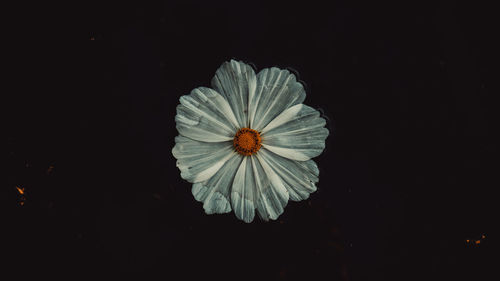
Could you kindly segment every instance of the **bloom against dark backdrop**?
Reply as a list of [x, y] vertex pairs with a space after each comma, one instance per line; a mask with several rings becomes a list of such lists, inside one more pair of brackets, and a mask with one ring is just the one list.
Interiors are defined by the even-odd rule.
[[[492, 9], [478, 4], [463, 6], [447, 0], [431, 4], [394, 4], [335, 1], [329, 6], [280, 4], [257, 1], [246, 3], [165, 2], [162, 7], [96, 5], [88, 9], [79, 25], [84, 31], [74, 45], [56, 39], [74, 33], [70, 12], [38, 21], [25, 27], [44, 43], [20, 44], [11, 73], [23, 73], [7, 109], [7, 183], [2, 186], [2, 204], [7, 207], [7, 243], [16, 248], [7, 263], [19, 272], [63, 274], [69, 278], [82, 274], [140, 275], [153, 274], [167, 279], [177, 272], [189, 277], [224, 277], [292, 279], [296, 278], [344, 280], [432, 280], [457, 279], [484, 280], [491, 271], [491, 260], [487, 259], [495, 232], [491, 229], [493, 198], [491, 188], [499, 183], [493, 176], [498, 167], [493, 160], [497, 151], [498, 135], [491, 120], [496, 119], [492, 54]], [[307, 201], [289, 203], [277, 222], [243, 224], [231, 214], [207, 216], [191, 194], [190, 185], [181, 179], [171, 152], [176, 134], [174, 119], [178, 98], [198, 86], [209, 86], [215, 68], [232, 57], [254, 64], [259, 69], [275, 66], [292, 69], [304, 83], [307, 95], [305, 103], [324, 112], [330, 132], [324, 153], [316, 159], [320, 170], [318, 189]], [[24, 188], [23, 198], [16, 187]]]

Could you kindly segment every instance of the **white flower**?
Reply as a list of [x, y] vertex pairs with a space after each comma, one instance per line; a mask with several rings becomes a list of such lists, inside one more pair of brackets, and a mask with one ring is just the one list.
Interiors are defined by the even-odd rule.
[[329, 133], [324, 127], [326, 123], [317, 110], [303, 104], [306, 94], [303, 87], [291, 72], [274, 67], [263, 69], [256, 75], [252, 67], [242, 62], [233, 60], [222, 64], [212, 80], [212, 88], [200, 87], [195, 89], [188, 95], [181, 96], [175, 119], [179, 135], [175, 139], [176, 144], [172, 150], [183, 179], [193, 183], [192, 192], [197, 201], [204, 202], [203, 206], [207, 214], [235, 212], [236, 217], [248, 223], [254, 220], [255, 210], [263, 220], [276, 219], [282, 214], [289, 199], [295, 201], [306, 200], [316, 189], [319, 173], [316, 163], [310, 159], [321, 154], [325, 146], [325, 140]]

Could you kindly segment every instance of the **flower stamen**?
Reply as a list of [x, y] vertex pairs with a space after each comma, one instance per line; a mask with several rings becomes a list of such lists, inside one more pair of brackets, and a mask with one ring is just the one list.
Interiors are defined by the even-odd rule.
[[234, 147], [237, 152], [245, 156], [249, 156], [255, 153], [260, 149], [261, 145], [261, 140], [260, 133], [255, 130], [248, 128], [242, 128], [235, 134], [233, 142]]

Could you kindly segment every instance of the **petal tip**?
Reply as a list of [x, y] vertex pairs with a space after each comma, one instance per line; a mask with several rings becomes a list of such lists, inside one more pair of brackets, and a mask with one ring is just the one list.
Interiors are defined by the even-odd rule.
[[229, 201], [222, 193], [218, 192], [213, 192], [205, 201], [203, 205], [206, 214], [222, 214], [230, 212], [232, 210]]
[[252, 201], [246, 198], [244, 198], [237, 192], [232, 191], [231, 196], [231, 201], [235, 216], [240, 220], [244, 221], [246, 223], [250, 223], [254, 220], [255, 212], [255, 207]]

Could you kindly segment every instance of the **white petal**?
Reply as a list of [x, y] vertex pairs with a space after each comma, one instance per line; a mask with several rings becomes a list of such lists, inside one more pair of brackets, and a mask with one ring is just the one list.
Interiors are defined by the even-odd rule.
[[180, 98], [180, 104], [177, 108], [176, 122], [177, 128], [180, 134], [196, 140], [208, 142], [228, 141], [233, 139], [234, 135], [237, 130], [238, 126], [236, 119], [227, 101], [217, 92], [209, 88], [200, 87], [193, 90], [190, 95], [185, 95]]
[[192, 193], [195, 199], [196, 200], [200, 202], [204, 202], [205, 197], [206, 198], [208, 190], [201, 182], [197, 182], [199, 183], [194, 183], [192, 186]]
[[289, 198], [288, 192], [280, 179], [276, 174], [269, 166], [257, 153], [255, 157], [251, 157], [253, 170], [258, 194], [256, 201], [256, 208], [260, 217], [264, 220], [270, 219], [275, 220], [282, 214]]
[[203, 206], [205, 211], [207, 214], [222, 213], [227, 213], [231, 211], [231, 205], [229, 201], [229, 196], [230, 192], [236, 172], [243, 158], [240, 154], [235, 153], [231, 157], [211, 178], [203, 182], [193, 184], [192, 191], [193, 195], [197, 201], [204, 202]]
[[310, 193], [316, 191], [315, 183], [317, 183], [319, 179], [319, 171], [316, 164], [313, 160], [303, 161], [296, 161], [285, 158], [271, 152], [270, 152], [263, 148], [258, 152], [263, 160], [267, 162], [269, 165], [276, 173], [280, 177], [290, 196], [290, 200], [295, 201], [299, 201], [307, 199]]
[[178, 136], [175, 138], [176, 144], [172, 150], [173, 155], [177, 158], [177, 166], [181, 172], [181, 177], [186, 180], [193, 183], [207, 180], [217, 172], [231, 156], [235, 154], [233, 147], [231, 142], [207, 143], [194, 140], [182, 136]]
[[251, 161], [251, 157], [245, 157], [238, 169], [233, 183], [231, 195], [231, 203], [236, 217], [248, 223], [252, 222], [254, 218], [255, 214], [255, 207], [254, 202], [256, 201], [257, 189], [256, 184], [256, 180], [254, 175]]
[[255, 156], [245, 157], [236, 174], [233, 184], [231, 196], [231, 202], [235, 215], [240, 219], [248, 223], [253, 221], [255, 214], [255, 208], [257, 208], [258, 214], [263, 220], [276, 219], [282, 214], [289, 198], [289, 194], [283, 183], [266, 161], [262, 160], [257, 153]]
[[227, 99], [234, 113], [240, 127], [241, 128], [249, 126], [248, 119], [248, 101], [249, 97], [254, 95], [256, 84], [256, 76], [254, 71], [251, 66], [239, 61], [232, 60], [228, 62], [225, 62], [220, 66], [212, 80], [212, 87]]
[[250, 127], [259, 131], [278, 115], [289, 107], [303, 102], [306, 95], [302, 84], [297, 81], [295, 75], [286, 70], [284, 70], [274, 67], [261, 70], [257, 75], [257, 87], [254, 95], [250, 96], [249, 111]]
[[324, 128], [326, 121], [320, 117], [318, 111], [308, 106], [302, 104], [298, 104], [289, 108], [281, 113], [262, 130], [262, 146], [271, 151], [284, 157], [294, 160], [305, 161], [317, 156], [325, 149], [325, 140], [329, 133], [328, 129]]
[[228, 148], [232, 147], [232, 143], [227, 141], [225, 142], [217, 142], [213, 143], [198, 141], [180, 135], [175, 137], [175, 145], [172, 150], [172, 154], [176, 159], [189, 160], [197, 160], [206, 157], [216, 151], [220, 150], [224, 148]]

